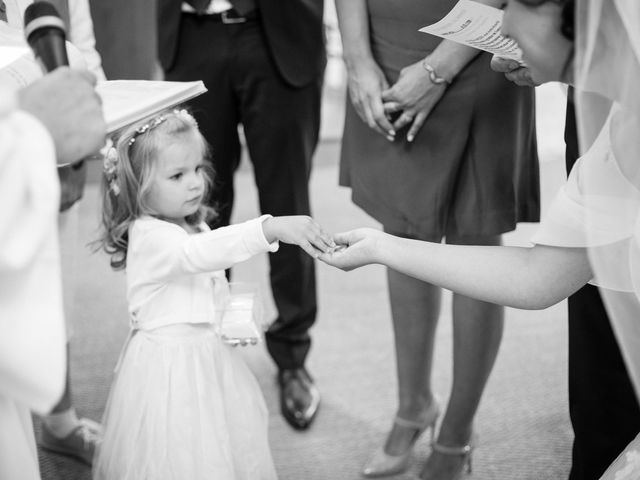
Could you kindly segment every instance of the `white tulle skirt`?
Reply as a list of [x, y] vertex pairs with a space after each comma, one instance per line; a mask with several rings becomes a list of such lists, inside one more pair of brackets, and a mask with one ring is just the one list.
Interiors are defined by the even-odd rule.
[[263, 397], [256, 380], [237, 350], [222, 343], [209, 325], [173, 325], [149, 332], [137, 331], [129, 341], [111, 390], [104, 415], [105, 435], [94, 460], [93, 479], [100, 480], [270, 480], [277, 478], [268, 443], [267, 412]]

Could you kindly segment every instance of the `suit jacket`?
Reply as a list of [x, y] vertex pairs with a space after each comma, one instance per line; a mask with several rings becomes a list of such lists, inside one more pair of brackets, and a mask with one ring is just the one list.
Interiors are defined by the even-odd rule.
[[[324, 68], [326, 60], [324, 45], [323, 14], [323, 0], [256, 0], [260, 15], [259, 20], [263, 26], [269, 48], [278, 70], [285, 82], [294, 87], [301, 87], [318, 78]], [[160, 63], [165, 71], [170, 70], [175, 61], [179, 32], [182, 0], [157, 0], [157, 14], [158, 50]], [[209, 48], [215, 48], [214, 44]]]

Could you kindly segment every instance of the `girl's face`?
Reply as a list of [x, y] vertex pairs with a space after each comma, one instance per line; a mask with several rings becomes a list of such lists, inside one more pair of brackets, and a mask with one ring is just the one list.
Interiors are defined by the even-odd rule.
[[520, 0], [509, 0], [504, 15], [502, 29], [503, 35], [513, 38], [519, 45], [523, 52], [523, 59], [529, 68], [533, 79], [537, 84], [553, 81], [561, 81], [570, 82], [572, 71], [570, 64], [572, 60], [573, 43], [562, 35], [561, 31], [563, 6], [555, 1], [546, 1], [538, 5], [533, 5], [525, 3]]
[[151, 180], [151, 185], [147, 195], [147, 201], [150, 208], [159, 216], [167, 220], [186, 227], [185, 217], [196, 213], [202, 202], [205, 189], [205, 181], [203, 169], [203, 154], [194, 133], [189, 132], [166, 144], [162, 147], [156, 160], [157, 164]]

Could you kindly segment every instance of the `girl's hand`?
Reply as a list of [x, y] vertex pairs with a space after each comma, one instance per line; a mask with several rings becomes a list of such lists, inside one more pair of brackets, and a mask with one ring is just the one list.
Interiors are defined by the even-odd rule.
[[263, 231], [266, 238], [270, 243], [277, 240], [290, 244], [294, 244], [299, 246], [312, 257], [317, 258], [322, 254], [330, 251], [337, 246], [329, 234], [327, 234], [317, 222], [310, 217], [306, 216], [283, 216], [281, 217], [273, 217], [266, 219], [263, 223]]
[[348, 86], [350, 99], [355, 109], [359, 116], [368, 126], [388, 139], [388, 140], [393, 141], [395, 134], [394, 127], [386, 116], [381, 97], [381, 92], [389, 87], [388, 83], [380, 67], [372, 60], [362, 60], [348, 66]]
[[368, 264], [377, 263], [377, 259], [381, 241], [386, 234], [378, 230], [367, 228], [362, 228], [334, 235], [334, 239], [338, 247], [327, 253], [320, 255], [319, 259], [328, 264], [346, 271], [352, 270]]
[[420, 61], [402, 69], [396, 84], [382, 92], [382, 100], [384, 104], [384, 111], [388, 114], [401, 111], [402, 113], [393, 124], [393, 128], [397, 130], [411, 123], [411, 126], [406, 137], [408, 142], [412, 142], [432, 110], [446, 90], [446, 84], [434, 84], [429, 78], [429, 74], [423, 67]]

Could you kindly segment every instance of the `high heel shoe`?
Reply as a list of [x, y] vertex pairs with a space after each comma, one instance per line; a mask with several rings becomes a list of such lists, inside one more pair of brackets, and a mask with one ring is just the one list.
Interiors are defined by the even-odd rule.
[[377, 449], [361, 471], [362, 475], [368, 478], [389, 476], [404, 472], [408, 467], [409, 462], [414, 446], [418, 439], [427, 429], [431, 428], [431, 440], [433, 444], [434, 437], [435, 425], [440, 412], [437, 401], [433, 399], [422, 421], [412, 421], [397, 417], [394, 420], [394, 425], [404, 428], [416, 430], [406, 451], [397, 455], [392, 455], [386, 452], [383, 446]]
[[[448, 480], [459, 480], [462, 476], [466, 467], [466, 474], [472, 474], [472, 453], [475, 447], [476, 440], [473, 435], [468, 444], [461, 446], [447, 446], [434, 441], [431, 446], [433, 451], [448, 456], [462, 456], [463, 458], [462, 468], [452, 477]], [[424, 474], [419, 478], [425, 479]]]

